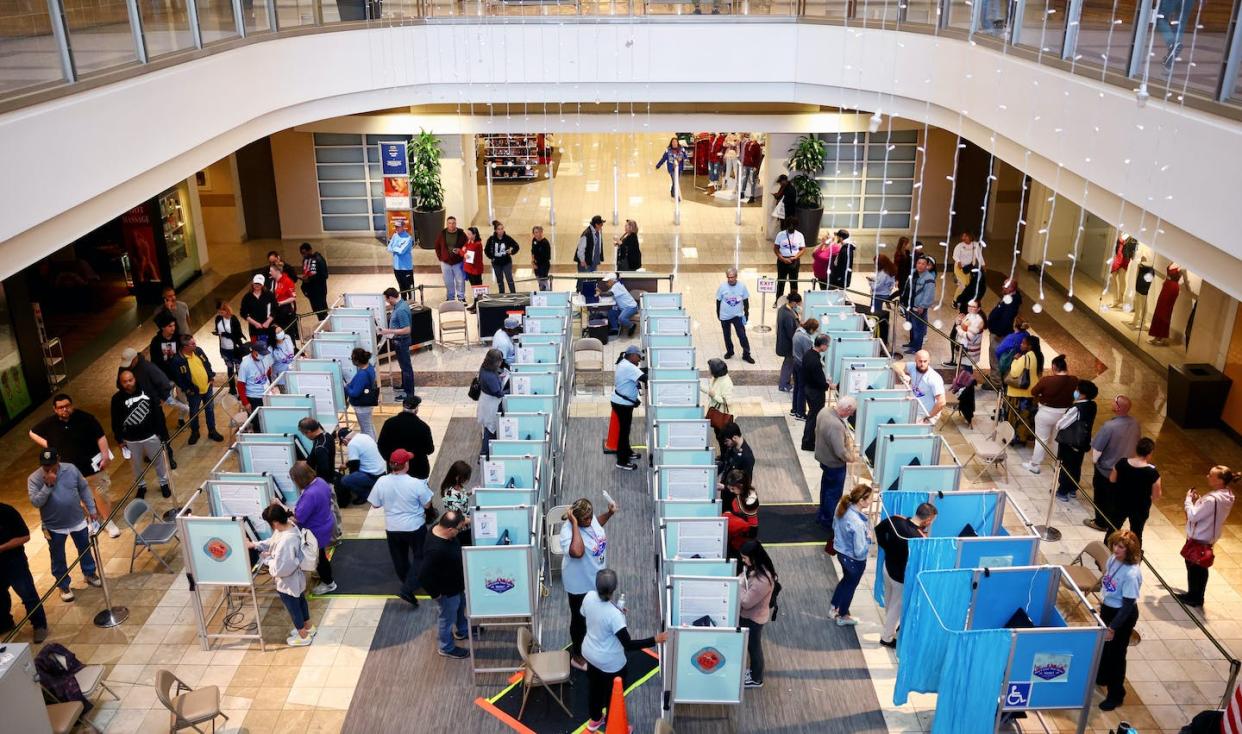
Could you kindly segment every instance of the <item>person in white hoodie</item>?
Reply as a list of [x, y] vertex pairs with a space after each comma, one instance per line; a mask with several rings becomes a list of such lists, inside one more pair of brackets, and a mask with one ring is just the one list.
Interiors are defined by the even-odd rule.
[[291, 616], [294, 625], [286, 642], [291, 648], [310, 645], [317, 630], [311, 622], [308, 604], [305, 595], [307, 584], [301, 565], [303, 553], [301, 533], [293, 523], [291, 514], [283, 505], [273, 504], [263, 510], [262, 517], [272, 528], [273, 534], [270, 538], [256, 543], [247, 541], [247, 547], [259, 550], [273, 580], [280, 599]]
[[1239, 475], [1227, 467], [1218, 465], [1209, 470], [1207, 477], [1209, 491], [1201, 496], [1194, 487], [1188, 491], [1184, 503], [1187, 519], [1186, 528], [1187, 542], [1182, 552], [1187, 570], [1187, 591], [1176, 595], [1187, 606], [1203, 607], [1205, 590], [1209, 575], [1208, 566], [1201, 565], [1205, 545], [1208, 551], [1219, 540], [1225, 523], [1235, 501], [1235, 495], [1229, 486], [1237, 480]]

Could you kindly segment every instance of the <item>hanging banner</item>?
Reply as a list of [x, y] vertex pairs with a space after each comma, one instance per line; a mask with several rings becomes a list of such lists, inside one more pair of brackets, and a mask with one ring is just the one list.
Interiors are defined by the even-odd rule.
[[383, 176], [395, 176], [408, 178], [409, 174], [407, 147], [405, 141], [382, 141], [378, 142], [382, 167]]
[[410, 209], [410, 194], [409, 181], [408, 177], [386, 176], [383, 181], [385, 204], [385, 209]]

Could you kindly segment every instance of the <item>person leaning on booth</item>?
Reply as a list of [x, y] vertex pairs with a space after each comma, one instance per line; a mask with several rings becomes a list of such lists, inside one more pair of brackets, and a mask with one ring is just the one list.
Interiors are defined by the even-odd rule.
[[1106, 698], [1098, 705], [1101, 710], [1110, 711], [1121, 705], [1125, 696], [1126, 657], [1129, 641], [1139, 617], [1137, 601], [1142, 583], [1140, 564], [1141, 554], [1138, 538], [1129, 530], [1119, 530], [1110, 536], [1108, 543], [1112, 556], [1107, 561], [1104, 575], [1101, 579], [1101, 618], [1107, 627], [1095, 684], [1106, 688]]
[[585, 596], [594, 589], [596, 573], [606, 566], [607, 537], [604, 527], [617, 511], [617, 505], [610, 503], [605, 513], [595, 516], [591, 502], [585, 498], [580, 498], [571, 505], [570, 510], [560, 518], [565, 521], [560, 530], [559, 540], [562, 551], [562, 583], [567, 594], [571, 618], [569, 628], [571, 640], [570, 650], [572, 666], [581, 670], [587, 670], [587, 665], [582, 653], [583, 639], [586, 633], [586, 621], [581, 609]]
[[604, 726], [604, 709], [608, 701], [615, 677], [625, 678], [627, 666], [627, 651], [646, 649], [665, 642], [669, 635], [665, 632], [657, 633], [654, 637], [631, 639], [627, 627], [625, 610], [613, 601], [618, 583], [616, 571], [605, 568], [597, 572], [592, 590], [585, 594], [581, 606], [586, 625], [586, 633], [582, 646], [582, 654], [587, 664], [589, 715], [590, 719], [586, 726], [588, 731], [597, 732]]
[[632, 459], [639, 457], [632, 452], [630, 444], [630, 432], [634, 408], [640, 405], [639, 396], [639, 384], [647, 379], [645, 371], [637, 366], [642, 358], [641, 348], [631, 344], [617, 361], [614, 382], [614, 390], [611, 397], [611, 407], [618, 424], [618, 433], [615, 468], [633, 472], [638, 468]]

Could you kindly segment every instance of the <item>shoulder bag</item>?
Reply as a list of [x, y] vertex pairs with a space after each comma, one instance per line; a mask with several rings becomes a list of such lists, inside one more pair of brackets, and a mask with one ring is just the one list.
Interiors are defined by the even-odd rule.
[[[1210, 568], [1214, 562], [1214, 553], [1212, 545], [1192, 538], [1187, 538], [1180, 552], [1181, 556], [1189, 563], [1204, 568]], [[1214, 501], [1213, 514], [1213, 528], [1215, 526], [1217, 507]]]
[[729, 410], [728, 402], [721, 402], [722, 410], [713, 406], [708, 408], [706, 416], [714, 430], [718, 432], [724, 429], [729, 423], [734, 421], [734, 417]]

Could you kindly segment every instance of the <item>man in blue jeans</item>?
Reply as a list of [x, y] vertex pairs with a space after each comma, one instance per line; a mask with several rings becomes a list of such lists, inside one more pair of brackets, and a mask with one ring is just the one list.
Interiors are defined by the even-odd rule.
[[469, 652], [457, 645], [456, 641], [465, 640], [468, 636], [468, 622], [465, 611], [465, 588], [461, 547], [457, 535], [468, 528], [470, 519], [453, 510], [446, 510], [426, 537], [423, 549], [423, 558], [419, 575], [423, 589], [435, 599], [439, 608], [438, 623], [438, 655], [461, 660], [469, 657]]
[[928, 312], [934, 301], [935, 293], [935, 274], [930, 271], [930, 261], [925, 257], [919, 257], [915, 262], [915, 272], [912, 276], [908, 301], [904, 304], [908, 312], [911, 325], [911, 337], [909, 342], [903, 345], [904, 350], [915, 352], [921, 349], [927, 329]]
[[750, 353], [750, 347], [745, 328], [749, 312], [749, 292], [745, 285], [739, 282], [737, 269], [731, 268], [726, 271], [727, 281], [719, 286], [716, 295], [718, 318], [721, 323], [726, 348], [725, 359], [733, 358], [734, 354], [733, 342], [731, 336], [730, 327], [736, 330], [743, 352], [742, 360], [751, 364], [755, 363]]
[[837, 504], [842, 495], [849, 462], [856, 458], [852, 440], [852, 433], [847, 424], [848, 418], [856, 412], [856, 400], [851, 395], [839, 398], [834, 408], [820, 411], [815, 424], [815, 457], [822, 470], [817, 521], [829, 530], [829, 538], [825, 548], [826, 552], [832, 553], [832, 523]]
[[10, 587], [22, 602], [30, 618], [34, 633], [35, 644], [44, 642], [48, 635], [48, 625], [45, 611], [39, 602], [39, 594], [35, 585], [23, 547], [30, 539], [30, 531], [20, 513], [9, 505], [0, 502], [0, 635], [15, 629], [15, 621], [11, 613]]
[[618, 280], [618, 275], [614, 272], [610, 272], [603, 277], [603, 283], [613, 297], [615, 304], [610, 310], [608, 314], [610, 329], [615, 330], [619, 336], [622, 330], [628, 328], [630, 335], [636, 330], [637, 324], [632, 321], [634, 315], [638, 313], [639, 308], [637, 303], [624, 284]]
[[380, 330], [381, 334], [391, 337], [391, 345], [399, 365], [402, 379], [401, 387], [395, 388], [395, 400], [399, 402], [404, 400], [406, 394], [413, 394], [414, 386], [414, 379], [410, 356], [412, 316], [408, 303], [403, 300], [399, 291], [390, 287], [384, 291], [383, 295], [388, 306], [391, 310], [388, 328]]
[[40, 468], [28, 477], [28, 494], [33, 506], [39, 509], [44, 532], [48, 540], [52, 574], [58, 583], [63, 601], [72, 602], [75, 598], [68, 579], [65, 551], [66, 537], [71, 537], [81, 557], [81, 569], [88, 584], [99, 587], [102, 583], [96, 574], [96, 565], [89, 546], [89, 528], [82, 510], [84, 505], [92, 523], [98, 521], [94, 499], [88, 484], [78, 469], [71, 464], [61, 463], [57, 450], [50, 448], [40, 452]]

